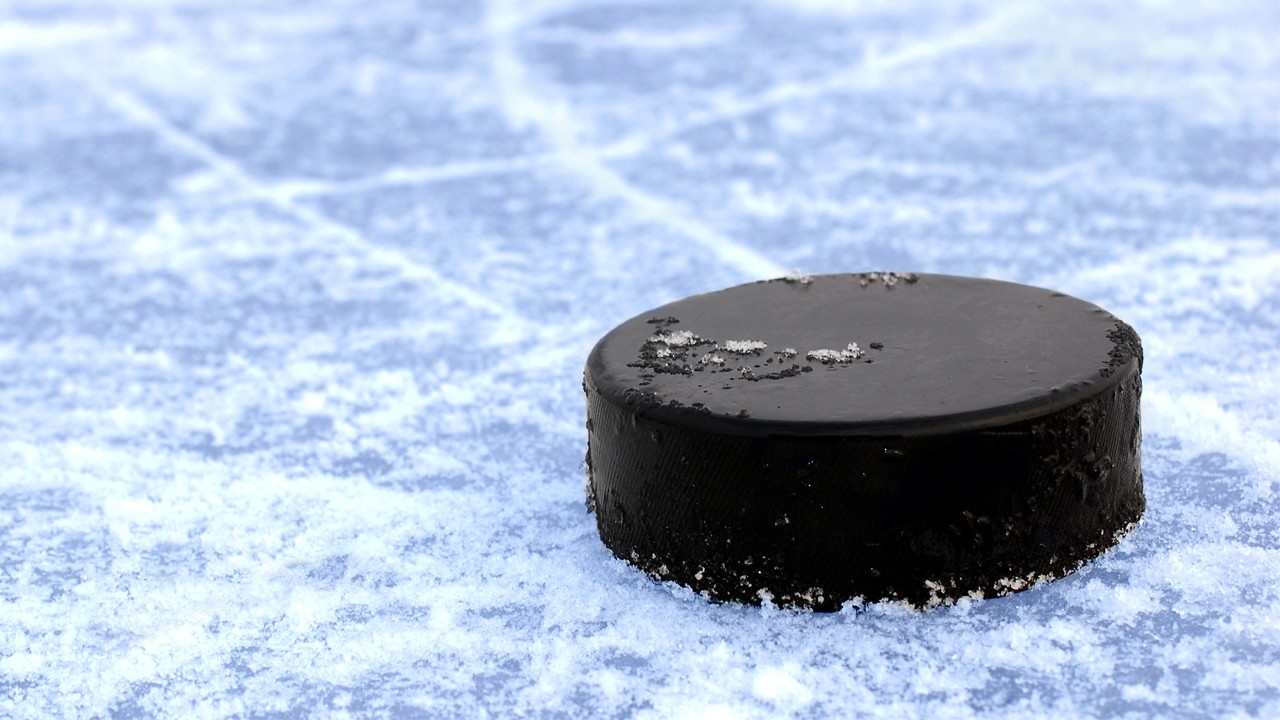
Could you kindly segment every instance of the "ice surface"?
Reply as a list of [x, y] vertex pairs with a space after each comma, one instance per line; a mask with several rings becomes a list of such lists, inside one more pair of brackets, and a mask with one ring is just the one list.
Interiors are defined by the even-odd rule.
[[[0, 716], [541, 717], [903, 717], [1280, 716], [1280, 82], [1280, 6], [1274, 2], [1022, 3], [983, 7], [960, 2], [493, 2], [19, 2], [0, 4]], [[921, 613], [873, 604], [828, 616], [709, 604], [681, 588], [650, 581], [603, 549], [584, 504], [582, 365], [593, 341], [621, 320], [680, 297], [770, 276], [883, 269], [989, 276], [1052, 287], [1101, 304], [1133, 324], [1145, 340], [1146, 519], [1115, 550], [1077, 574], [1012, 596]]]

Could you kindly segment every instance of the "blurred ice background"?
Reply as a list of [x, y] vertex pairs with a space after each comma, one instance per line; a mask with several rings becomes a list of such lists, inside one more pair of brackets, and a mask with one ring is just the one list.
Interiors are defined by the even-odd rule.
[[[0, 3], [0, 715], [19, 717], [925, 717], [1280, 717], [1280, 4], [1261, 2], [715, 2], [286, 2], [41, 0]], [[988, 276], [1053, 287], [1101, 304], [1135, 325], [1146, 341], [1145, 460], [1149, 510], [1140, 528], [1084, 572], [1023, 594], [920, 614], [877, 605], [828, 616], [710, 604], [684, 590], [650, 581], [608, 555], [583, 504], [581, 364], [596, 338], [622, 319], [684, 295], [785, 273], [884, 269]]]

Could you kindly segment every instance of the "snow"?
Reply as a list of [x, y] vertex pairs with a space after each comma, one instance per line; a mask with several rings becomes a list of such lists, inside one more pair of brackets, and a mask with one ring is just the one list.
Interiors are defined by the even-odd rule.
[[[369, 0], [279, 3], [18, 0], [0, 6], [0, 712], [5, 717], [1023, 717], [1280, 716], [1280, 83], [1280, 12], [1274, 2], [1020, 3], [786, 1], [700, 3], [550, 0], [464, 4]], [[895, 604], [852, 604], [832, 615], [710, 604], [689, 590], [649, 579], [603, 549], [584, 501], [582, 366], [593, 343], [620, 321], [678, 298], [750, 281], [810, 274], [877, 271], [866, 292], [891, 292], [914, 271], [994, 277], [1054, 288], [1103, 305], [1143, 336], [1146, 518], [1110, 552], [1072, 576], [1002, 598], [966, 600], [921, 613]]]

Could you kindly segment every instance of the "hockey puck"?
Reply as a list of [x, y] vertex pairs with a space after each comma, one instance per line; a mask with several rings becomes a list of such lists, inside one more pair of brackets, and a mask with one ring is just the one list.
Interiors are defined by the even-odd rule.
[[597, 343], [586, 364], [588, 493], [602, 540], [613, 553], [657, 578], [674, 580], [712, 599], [833, 610], [848, 600], [903, 600], [918, 606], [1002, 595], [1069, 573], [1111, 546], [1138, 521], [1145, 507], [1140, 460], [1141, 344], [1133, 328], [1093, 304], [1060, 293], [1013, 283], [953, 276], [886, 272], [763, 281], [679, 300], [624, 322]]

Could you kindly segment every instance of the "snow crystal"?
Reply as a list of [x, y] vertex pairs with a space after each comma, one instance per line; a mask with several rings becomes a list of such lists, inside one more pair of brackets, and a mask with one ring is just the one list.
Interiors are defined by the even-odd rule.
[[719, 345], [719, 349], [729, 352], [739, 354], [751, 354], [759, 352], [767, 347], [766, 343], [760, 341], [748, 340], [730, 340], [724, 342]]

